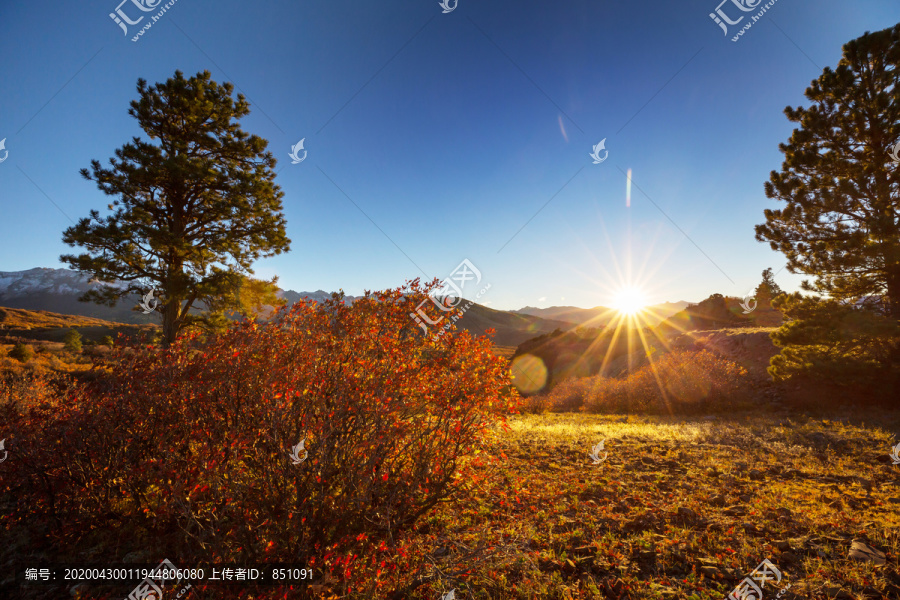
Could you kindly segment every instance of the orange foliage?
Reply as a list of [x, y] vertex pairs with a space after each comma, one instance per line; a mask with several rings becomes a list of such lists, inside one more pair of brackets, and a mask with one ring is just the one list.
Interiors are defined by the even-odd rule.
[[[422, 288], [417, 279], [405, 287], [369, 295], [348, 307], [337, 298], [321, 304], [299, 303], [267, 323], [244, 322], [203, 343], [197, 336], [184, 336], [166, 351], [150, 347], [116, 348], [106, 365], [111, 375], [73, 389], [53, 412], [25, 409], [11, 424], [0, 497], [15, 491], [18, 503], [2, 525], [40, 531], [58, 559], [75, 548], [101, 547], [104, 560], [115, 561], [131, 550], [142, 549], [184, 565], [206, 562], [290, 562], [329, 572], [349, 587], [375, 584], [404, 561], [402, 544], [395, 537], [474, 475], [474, 455], [484, 451], [490, 426], [515, 409], [519, 399], [510, 381], [506, 361], [492, 354], [490, 340], [454, 330], [442, 336], [424, 336], [409, 314], [435, 283]], [[308, 456], [296, 465], [289, 452], [304, 438]], [[35, 523], [57, 523], [54, 531], [41, 530]], [[97, 523], [111, 524], [108, 531], [95, 530]]]
[[746, 369], [733, 362], [706, 351], [679, 350], [665, 354], [657, 361], [621, 378], [592, 377], [566, 380], [556, 386], [550, 394], [532, 402], [536, 411], [543, 406], [555, 412], [581, 411], [595, 413], [640, 412], [653, 413], [702, 411], [714, 406], [745, 400], [748, 382]]

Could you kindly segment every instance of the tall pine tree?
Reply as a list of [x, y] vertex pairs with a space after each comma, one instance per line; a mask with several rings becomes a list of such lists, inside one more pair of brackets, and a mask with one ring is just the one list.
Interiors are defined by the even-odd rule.
[[762, 273], [762, 280], [755, 290], [754, 297], [762, 308], [771, 308], [772, 300], [784, 293], [780, 286], [775, 282], [772, 268], [767, 268]]
[[237, 121], [251, 112], [244, 95], [232, 99], [233, 85], [214, 83], [208, 70], [187, 79], [177, 70], [174, 77], [150, 87], [140, 78], [137, 87], [139, 99], [131, 102], [129, 112], [151, 140], [135, 138], [117, 150], [106, 169], [95, 159], [81, 176], [96, 182], [101, 191], [116, 198], [108, 207], [112, 214], [102, 218], [96, 209], [62, 234], [64, 243], [85, 248], [87, 253], [59, 257], [71, 267], [101, 281], [123, 281], [126, 287], [104, 286], [81, 297], [85, 300], [114, 306], [117, 299], [157, 289], [165, 344], [172, 343], [181, 329], [199, 319], [190, 313], [200, 300], [214, 305], [213, 314], [229, 309], [243, 312], [239, 289], [262, 286], [264, 296], [273, 297], [275, 281], [249, 280], [254, 260], [288, 251], [290, 242], [286, 236], [280, 187], [274, 183], [276, 161], [263, 138], [243, 132]]
[[809, 275], [815, 279], [803, 281], [803, 289], [823, 293], [838, 301], [872, 295], [883, 297], [893, 319], [900, 321], [900, 166], [892, 160], [891, 150], [900, 140], [900, 24], [882, 31], [867, 34], [844, 45], [843, 57], [834, 71], [827, 67], [805, 92], [811, 106], [785, 109], [788, 120], [798, 124], [788, 143], [779, 145], [785, 157], [781, 172], [773, 171], [765, 187], [766, 196], [786, 203], [784, 208], [765, 211], [766, 223], [756, 226], [756, 237], [787, 256], [789, 271]]

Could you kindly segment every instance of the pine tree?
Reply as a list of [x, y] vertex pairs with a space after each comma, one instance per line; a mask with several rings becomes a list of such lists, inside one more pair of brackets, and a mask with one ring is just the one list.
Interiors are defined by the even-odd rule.
[[836, 300], [805, 296], [796, 293], [783, 295], [775, 300], [775, 307], [783, 312], [787, 320], [781, 328], [771, 334], [774, 344], [782, 348], [781, 353], [772, 358], [768, 371], [777, 382], [798, 375], [817, 381], [827, 381], [833, 384], [849, 387], [886, 390], [891, 388], [900, 389], [900, 364], [896, 360], [896, 341], [900, 336], [900, 323], [871, 310], [864, 310]]
[[772, 268], [767, 268], [762, 273], [762, 281], [757, 287], [754, 293], [754, 297], [757, 301], [760, 307], [764, 309], [771, 308], [773, 300], [784, 293], [780, 286], [775, 282]]
[[87, 248], [86, 254], [59, 257], [73, 268], [103, 282], [122, 281], [125, 287], [103, 286], [86, 294], [80, 299], [114, 306], [118, 299], [155, 290], [163, 326], [163, 343], [172, 343], [180, 330], [201, 318], [189, 312], [204, 298], [234, 298], [235, 276], [247, 277], [255, 260], [290, 250], [282, 210], [282, 190], [274, 183], [276, 158], [266, 150], [268, 141], [240, 130], [238, 120], [250, 113], [249, 104], [241, 93], [233, 100], [233, 84], [218, 85], [207, 70], [186, 80], [179, 70], [174, 77], [150, 87], [140, 78], [137, 85], [139, 99], [131, 102], [129, 111], [151, 140], [134, 139], [117, 150], [107, 169], [96, 160], [80, 172], [85, 179], [95, 182], [101, 191], [116, 198], [108, 207], [112, 214], [102, 218], [96, 209], [62, 234], [65, 244]]
[[779, 146], [785, 157], [781, 173], [773, 171], [765, 187], [767, 197], [786, 203], [786, 208], [765, 211], [766, 223], [756, 226], [756, 237], [787, 256], [789, 271], [813, 276], [814, 282], [803, 281], [803, 289], [826, 294], [835, 300], [849, 300], [870, 295], [885, 297], [892, 318], [900, 321], [900, 167], [891, 160], [891, 149], [900, 142], [900, 23], [892, 28], [865, 35], [844, 45], [843, 56], [836, 69], [826, 68], [805, 92], [812, 106], [784, 109], [789, 121], [800, 124], [787, 143]]
[[76, 353], [80, 353], [82, 350], [82, 336], [75, 328], [69, 328], [64, 335], [64, 348], [69, 351]]
[[207, 293], [201, 293], [198, 298], [209, 311], [199, 318], [201, 327], [207, 331], [220, 332], [227, 328], [231, 318], [238, 317], [252, 319], [261, 316], [266, 305], [274, 307], [285, 305], [287, 301], [277, 296], [276, 277], [270, 281], [254, 279], [233, 272], [222, 274], [223, 279], [229, 284], [220, 286]]

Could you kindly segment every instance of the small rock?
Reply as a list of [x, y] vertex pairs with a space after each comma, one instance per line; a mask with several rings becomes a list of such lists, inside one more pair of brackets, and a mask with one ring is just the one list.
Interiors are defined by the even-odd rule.
[[792, 564], [797, 564], [799, 561], [799, 557], [794, 553], [790, 551], [786, 551], [781, 553], [780, 557], [784, 562]]
[[849, 553], [849, 558], [853, 560], [872, 562], [879, 566], [885, 564], [886, 561], [884, 553], [860, 541], [853, 541]]
[[713, 478], [717, 478], [721, 475], [720, 474], [715, 468], [708, 468], [705, 472], [705, 476], [708, 477]]
[[694, 511], [688, 508], [684, 507], [679, 507], [677, 513], [677, 515], [682, 518], [688, 520], [694, 520], [698, 519], [698, 514]]
[[785, 540], [777, 540], [770, 543], [781, 552], [787, 552], [791, 550], [791, 545], [789, 541]]
[[726, 501], [725, 497], [720, 494], [710, 498], [709, 503], [713, 506], [718, 506], [720, 507], [725, 505]]
[[716, 578], [722, 575], [721, 571], [718, 567], [712, 566], [704, 566], [700, 567], [701, 574], [712, 578]]
[[893, 504], [900, 504], [900, 498], [894, 497], [890, 497], [892, 498], [888, 498], [887, 501]]
[[750, 479], [756, 481], [760, 481], [764, 479], [764, 475], [761, 471], [756, 469], [752, 469], [751, 471], [750, 469], [749, 475]]

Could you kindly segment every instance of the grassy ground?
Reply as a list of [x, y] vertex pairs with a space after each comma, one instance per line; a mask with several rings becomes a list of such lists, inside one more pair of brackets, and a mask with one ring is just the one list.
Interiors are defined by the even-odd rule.
[[92, 368], [91, 353], [102, 353], [109, 350], [104, 347], [90, 348], [80, 353], [76, 353], [65, 351], [63, 343], [43, 342], [34, 342], [25, 344], [33, 351], [32, 358], [25, 362], [21, 362], [9, 356], [15, 345], [8, 343], [3, 338], [0, 342], [0, 376], [37, 372], [46, 372], [63, 373], [72, 375], [88, 372]]
[[[888, 455], [900, 429], [900, 413], [855, 411], [815, 417], [763, 408], [751, 413], [697, 420], [567, 414], [526, 415], [512, 419], [510, 430], [498, 437], [496, 451], [509, 457], [488, 486], [473, 488], [418, 528], [426, 557], [419, 577], [434, 578], [428, 586], [435, 597], [456, 587], [456, 598], [691, 598], [720, 600], [767, 558], [782, 571], [781, 584], [765, 586], [764, 598], [773, 598], [789, 585], [779, 598], [900, 598], [900, 465], [892, 465]], [[887, 553], [886, 565], [849, 560], [848, 552], [855, 538]], [[596, 466], [587, 454], [603, 439], [607, 459]]]
[[497, 356], [503, 357], [508, 359], [512, 357], [516, 350], [516, 346], [499, 346], [495, 345], [492, 349], [493, 353]]
[[153, 325], [131, 325], [107, 321], [95, 318], [54, 313], [47, 311], [37, 311], [0, 307], [0, 332], [6, 337], [13, 337], [31, 341], [62, 341], [66, 331], [70, 328], [76, 328], [86, 340], [97, 341], [108, 335], [114, 338], [120, 333], [130, 338], [137, 336], [143, 333], [149, 333], [158, 328]]

